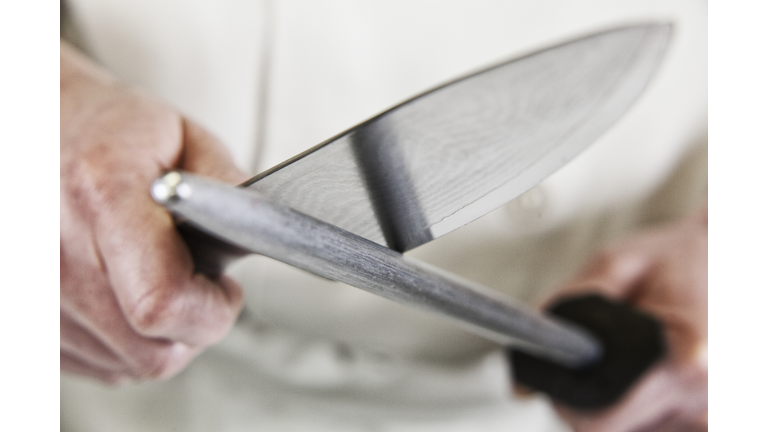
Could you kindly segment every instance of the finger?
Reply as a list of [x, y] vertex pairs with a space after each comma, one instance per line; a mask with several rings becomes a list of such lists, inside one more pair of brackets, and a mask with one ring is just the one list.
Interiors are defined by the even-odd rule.
[[100, 214], [96, 229], [96, 240], [109, 276], [109, 284], [113, 287], [120, 307], [127, 320], [140, 335], [180, 341], [192, 346], [212, 344], [222, 338], [232, 325], [239, 312], [242, 300], [242, 294], [238, 285], [229, 279], [223, 278], [214, 281], [194, 272], [193, 263], [185, 244], [178, 234], [170, 215], [162, 208], [150, 200], [148, 183], [139, 193], [126, 193], [119, 199], [112, 200]]
[[704, 432], [708, 430], [708, 426], [705, 416], [703, 422], [701, 418], [693, 419], [679, 415], [673, 414], [666, 418], [663, 419], [659, 422], [646, 427], [636, 432]]
[[542, 302], [542, 304], [548, 304], [558, 299], [566, 296], [593, 293], [599, 293], [608, 297], [626, 299], [644, 276], [645, 272], [651, 264], [647, 257], [638, 253], [627, 252], [619, 249], [609, 249], [592, 258], [582, 269], [582, 270]]
[[134, 332], [122, 317], [119, 309], [113, 307], [114, 313], [103, 314], [78, 321], [70, 318], [62, 319], [61, 351], [79, 359], [92, 367], [114, 373], [118, 373], [138, 379], [170, 377], [182, 369], [197, 355], [199, 351], [179, 343], [144, 338]]
[[[109, 328], [105, 331], [104, 322], [96, 323], [91, 331], [95, 333], [102, 333], [98, 336], [104, 339], [109, 350], [116, 353], [120, 360], [122, 365], [119, 369], [123, 374], [138, 380], [151, 379], [162, 379], [170, 377], [182, 370], [201, 350], [183, 344], [179, 342], [144, 338], [138, 335], [121, 319], [118, 323], [116, 320], [107, 324]], [[77, 356], [82, 360], [96, 365], [86, 353], [78, 351]]]
[[607, 410], [592, 414], [587, 414], [560, 407], [559, 411], [574, 427], [575, 431], [614, 432], [642, 430], [652, 428], [679, 421], [675, 419], [691, 419], [701, 413], [702, 408], [706, 411], [706, 390], [692, 387], [690, 382], [686, 382], [685, 374], [681, 374], [679, 369], [668, 362], [653, 369], [638, 386], [634, 388], [617, 404]]
[[60, 321], [60, 347], [61, 351], [73, 354], [77, 353], [79, 357], [87, 360], [92, 365], [99, 368], [111, 371], [122, 371], [125, 367], [122, 360], [109, 348], [105, 344], [67, 315], [62, 310]]
[[636, 430], [663, 417], [668, 411], [668, 407], [674, 404], [676, 397], [674, 390], [664, 392], [667, 375], [663, 370], [657, 369], [647, 376], [640, 387], [634, 389], [617, 404], [605, 411], [595, 414], [586, 414], [561, 408], [561, 413], [572, 425], [577, 432], [585, 431], [596, 432], [627, 432]]
[[78, 358], [74, 355], [70, 353], [60, 352], [60, 369], [63, 371], [83, 376], [91, 377], [107, 383], [116, 384], [120, 384], [126, 382], [129, 378], [125, 375], [118, 372], [102, 369]]
[[183, 120], [182, 128], [183, 132], [184, 149], [178, 165], [181, 169], [234, 184], [240, 184], [250, 177], [240, 170], [235, 164], [226, 148], [212, 135], [203, 128], [191, 121]]
[[[107, 348], [119, 358], [122, 365], [120, 369], [126, 375], [138, 380], [149, 379], [163, 379], [174, 375], [184, 368], [200, 351], [182, 343], [165, 340], [145, 338], [135, 333], [120, 315], [119, 309], [116, 314], [120, 319], [108, 318], [102, 316], [94, 317], [93, 321], [88, 323], [87, 330], [103, 341]], [[78, 357], [84, 360], [90, 360], [90, 356], [78, 351]]]
[[[97, 247], [103, 258], [103, 265], [109, 276], [109, 285], [113, 287], [120, 307], [127, 320], [140, 335], [175, 340], [191, 346], [207, 346], [221, 339], [234, 322], [240, 310], [242, 294], [238, 285], [229, 279], [223, 278], [214, 281], [194, 272], [193, 262], [185, 244], [178, 234], [169, 213], [150, 198], [149, 190], [153, 175], [137, 176], [123, 170], [98, 183], [97, 193], [101, 211], [96, 212], [95, 236]], [[206, 173], [233, 177], [237, 171], [226, 153], [214, 139], [200, 128], [184, 121], [182, 134], [185, 147], [182, 159], [185, 165], [201, 170], [209, 169]]]
[[[66, 323], [62, 330], [62, 345], [67, 346], [67, 336], [64, 332], [70, 330], [83, 332], [102, 344], [106, 351], [114, 354], [124, 366], [126, 373], [137, 379], [169, 377], [183, 368], [200, 350], [166, 339], [148, 338], [138, 334], [128, 322], [118, 304], [114, 293], [110, 288], [104, 274], [97, 268], [93, 268], [82, 262], [75, 263], [80, 265], [77, 272], [69, 271], [73, 264], [66, 254], [62, 254], [62, 275], [61, 286], [62, 294], [61, 311], [80, 328], [69, 329]], [[78, 351], [76, 356], [88, 359], [87, 353]]]

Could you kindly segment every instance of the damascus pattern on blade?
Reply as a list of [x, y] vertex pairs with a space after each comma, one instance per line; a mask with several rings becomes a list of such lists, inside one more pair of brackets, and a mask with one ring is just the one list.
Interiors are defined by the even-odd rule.
[[546, 49], [490, 68], [426, 92], [375, 117], [254, 178], [244, 184], [289, 207], [398, 251], [407, 251], [473, 221], [527, 191], [578, 154], [611, 126], [641, 93], [658, 65], [672, 29], [667, 25], [640, 25], [600, 33]]

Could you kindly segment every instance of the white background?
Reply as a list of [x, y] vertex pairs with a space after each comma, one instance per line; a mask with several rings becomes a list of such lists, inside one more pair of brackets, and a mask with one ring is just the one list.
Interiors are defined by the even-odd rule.
[[[58, 325], [54, 308], [59, 304], [55, 291], [58, 273], [57, 234], [59, 225], [58, 158], [54, 145], [58, 142], [59, 100], [56, 90], [59, 19], [58, 2], [4, 2], [0, 8], [0, 201], [0, 358], [0, 430], [54, 430], [59, 419], [59, 368], [55, 350]], [[768, 83], [766, 6], [760, 2], [732, 1], [710, 4], [709, 79], [710, 147], [710, 217], [713, 226], [710, 251], [710, 357], [712, 368], [710, 421], [714, 430], [756, 430], [766, 423], [764, 388], [768, 387], [768, 347], [766, 343], [768, 291], [768, 191], [768, 132]]]

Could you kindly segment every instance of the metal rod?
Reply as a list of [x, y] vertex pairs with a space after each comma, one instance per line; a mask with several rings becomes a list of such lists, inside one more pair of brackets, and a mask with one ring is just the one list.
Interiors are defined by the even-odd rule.
[[323, 222], [265, 198], [252, 190], [237, 188], [185, 173], [172, 171], [153, 183], [152, 194], [156, 201], [204, 232], [237, 246], [278, 260], [329, 279], [339, 281], [398, 302], [416, 306], [448, 316], [470, 325], [482, 335], [568, 366], [581, 366], [600, 359], [602, 349], [598, 341], [587, 332], [573, 325], [543, 315], [526, 305], [406, 257], [399, 253], [334, 226]]

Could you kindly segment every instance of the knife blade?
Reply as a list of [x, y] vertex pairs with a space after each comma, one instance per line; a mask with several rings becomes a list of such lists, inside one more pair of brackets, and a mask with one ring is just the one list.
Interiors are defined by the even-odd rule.
[[201, 270], [216, 275], [227, 258], [255, 251], [333, 280], [341, 281], [394, 300], [440, 312], [479, 328], [483, 334], [569, 367], [585, 366], [601, 358], [602, 346], [590, 333], [568, 322], [541, 315], [520, 304], [409, 259], [400, 254], [443, 235], [483, 215], [530, 189], [578, 154], [617, 120], [640, 94], [660, 62], [670, 34], [670, 25], [635, 25], [594, 34], [497, 65], [439, 87], [403, 103], [251, 179], [237, 189], [184, 173], [171, 172], [153, 184], [153, 197], [180, 218], [179, 228], [185, 237]]
[[299, 211], [403, 253], [461, 227], [527, 191], [578, 154], [616, 121], [641, 93], [663, 54], [671, 28], [664, 25], [638, 25], [595, 34], [496, 65], [439, 87], [407, 101], [249, 180], [243, 185]]

